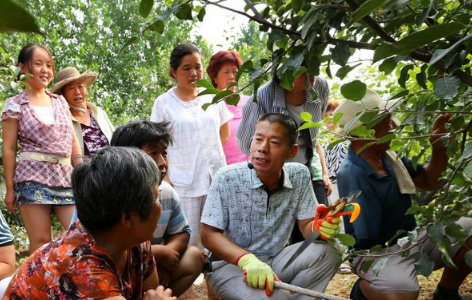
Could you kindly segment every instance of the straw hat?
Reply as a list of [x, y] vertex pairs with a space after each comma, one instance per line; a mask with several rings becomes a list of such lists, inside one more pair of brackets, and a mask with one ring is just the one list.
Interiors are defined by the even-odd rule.
[[[392, 113], [398, 105], [402, 99], [383, 100], [377, 93], [369, 89], [367, 89], [364, 97], [360, 101], [355, 101], [344, 99], [339, 106], [333, 113], [333, 116], [339, 113], [343, 113], [337, 124], [338, 127], [335, 132], [340, 135], [345, 136], [352, 130], [365, 124], [359, 120], [359, 116], [364, 113], [376, 111], [380, 114], [385, 112]], [[392, 116], [392, 118], [397, 124], [401, 123], [397, 119]]]
[[87, 71], [82, 74], [81, 75], [76, 68], [72, 67], [66, 67], [56, 74], [56, 84], [49, 90], [53, 93], [58, 94], [62, 94], [61, 89], [67, 84], [76, 80], [80, 80], [84, 82], [88, 88], [96, 79], [97, 75], [96, 73]]

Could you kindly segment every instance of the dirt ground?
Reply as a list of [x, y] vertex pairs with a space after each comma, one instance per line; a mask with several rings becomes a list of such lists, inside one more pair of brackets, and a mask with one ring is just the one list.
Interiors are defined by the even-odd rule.
[[[331, 281], [327, 288], [326, 293], [333, 295], [349, 298], [349, 294], [352, 287], [358, 277], [353, 274], [343, 275], [337, 274]], [[418, 277], [421, 287], [421, 291], [418, 300], [430, 300], [443, 271], [439, 270], [435, 272], [428, 278], [420, 276]], [[466, 279], [460, 290], [462, 296], [467, 300], [472, 300], [472, 275], [469, 275]], [[194, 285], [194, 294], [196, 300], [203, 300], [207, 299], [207, 295], [205, 283], [204, 282], [199, 285]]]

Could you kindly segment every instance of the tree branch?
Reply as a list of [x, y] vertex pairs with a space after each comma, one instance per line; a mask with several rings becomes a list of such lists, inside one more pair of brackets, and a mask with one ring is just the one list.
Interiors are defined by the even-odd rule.
[[244, 0], [244, 1], [249, 9], [254, 13], [254, 17], [258, 19], [258, 20], [263, 22], [264, 20], [264, 19], [259, 13], [255, 7], [253, 3], [248, 0]]
[[264, 19], [259, 19], [244, 12], [228, 7], [222, 5], [217, 2], [212, 2], [208, 0], [204, 0], [202, 1], [208, 5], [213, 5], [246, 17], [256, 22], [281, 31], [293, 37], [294, 38], [299, 39], [301, 38], [301, 34], [295, 31], [290, 30], [286, 28], [271, 23]]
[[372, 45], [368, 43], [367, 43], [352, 41], [345, 40], [339, 39], [334, 38], [327, 34], [326, 37], [326, 41], [330, 44], [336, 45], [340, 44], [344, 44], [347, 45], [352, 48], [360, 49], [375, 50], [376, 48], [377, 47]]

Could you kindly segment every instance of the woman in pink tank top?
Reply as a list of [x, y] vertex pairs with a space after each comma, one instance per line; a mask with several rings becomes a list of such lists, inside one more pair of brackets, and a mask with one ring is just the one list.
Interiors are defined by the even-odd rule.
[[[210, 60], [207, 70], [208, 75], [211, 79], [213, 86], [220, 91], [225, 90], [229, 84], [235, 82], [236, 75], [241, 65], [242, 61], [240, 55], [235, 51], [226, 51], [222, 50], [213, 55]], [[249, 97], [245, 95], [240, 95], [240, 100], [236, 106], [226, 104], [228, 109], [235, 116], [229, 121], [230, 131], [230, 137], [226, 144], [222, 145], [226, 158], [227, 165], [247, 160], [247, 157], [239, 148], [236, 141], [236, 135], [238, 127], [242, 117], [242, 107]], [[234, 93], [236, 88], [235, 86], [230, 88]]]

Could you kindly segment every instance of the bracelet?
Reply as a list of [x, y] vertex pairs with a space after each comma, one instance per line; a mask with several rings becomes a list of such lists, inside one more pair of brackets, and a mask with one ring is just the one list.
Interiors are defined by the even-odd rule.
[[83, 158], [84, 156], [80, 154], [76, 154], [78, 155], [74, 155], [71, 160], [71, 163], [74, 167], [74, 161], [79, 158]]

